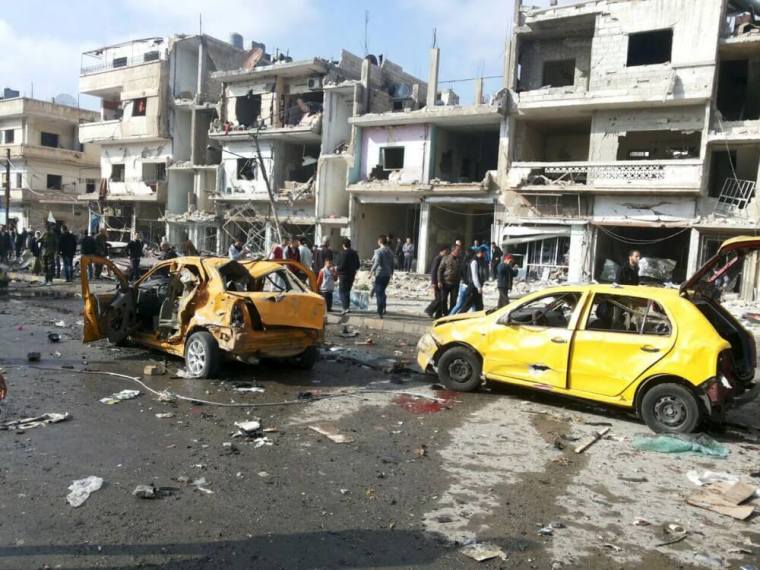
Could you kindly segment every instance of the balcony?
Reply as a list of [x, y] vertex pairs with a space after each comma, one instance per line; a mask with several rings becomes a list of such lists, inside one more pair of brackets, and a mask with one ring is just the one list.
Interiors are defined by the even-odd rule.
[[129, 139], [156, 140], [166, 138], [159, 116], [147, 116], [145, 117], [133, 117], [82, 124], [79, 130], [79, 139], [81, 143], [97, 143]]
[[348, 185], [347, 189], [350, 193], [370, 195], [388, 195], [392, 194], [407, 195], [430, 196], [484, 196], [497, 188], [495, 182], [497, 175], [497, 171], [488, 171], [482, 181], [476, 182], [448, 182], [436, 178], [427, 183], [416, 182], [412, 183], [406, 183], [396, 180], [363, 180]]
[[10, 149], [11, 153], [11, 160], [20, 159], [46, 161], [64, 163], [80, 166], [88, 166], [97, 167], [99, 164], [99, 156], [77, 150], [37, 145], [21, 144], [16, 145], [0, 145], [0, 153], [4, 158], [6, 149]]
[[121, 119], [116, 120], [102, 121], [82, 124], [79, 128], [79, 141], [82, 143], [97, 143], [103, 141], [122, 139], [121, 123]]
[[[125, 202], [150, 202], [165, 203], [167, 198], [167, 182], [163, 181], [158, 182], [137, 180], [131, 180], [122, 182], [109, 181], [107, 196], [106, 200], [110, 202], [120, 201]], [[99, 196], [97, 188], [95, 192], [81, 192], [78, 196], [78, 200], [83, 201], [93, 201], [98, 200]]]
[[663, 160], [659, 161], [576, 162], [553, 163], [539, 162], [513, 162], [508, 175], [508, 185], [525, 192], [569, 191], [573, 192], [606, 194], [635, 192], [640, 193], [699, 194], [701, 190], [701, 185], [703, 162], [699, 160]]

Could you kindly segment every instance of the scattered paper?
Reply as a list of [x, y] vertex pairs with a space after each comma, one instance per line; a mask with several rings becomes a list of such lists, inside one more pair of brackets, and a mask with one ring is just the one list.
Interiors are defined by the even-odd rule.
[[17, 420], [11, 420], [0, 424], [0, 430], [25, 430], [35, 428], [41, 426], [45, 426], [49, 424], [62, 422], [70, 419], [71, 415], [68, 413], [48, 413], [35, 417], [25, 418]]
[[90, 494], [100, 489], [103, 483], [103, 479], [96, 476], [88, 476], [90, 477], [74, 481], [68, 488], [70, 492], [66, 497], [69, 504], [75, 508], [80, 506], [89, 498]]
[[346, 443], [352, 443], [355, 441], [353, 437], [342, 434], [340, 434], [335, 427], [324, 425], [313, 425], [308, 428], [326, 437], [332, 441], [339, 444]]
[[134, 399], [142, 393], [138, 390], [133, 390], [125, 389], [120, 392], [112, 394], [110, 397], [103, 398], [99, 401], [105, 404], [112, 405], [117, 404], [125, 400]]
[[507, 556], [503, 549], [496, 545], [489, 543], [475, 543], [466, 546], [460, 549], [460, 553], [478, 562], [482, 562], [490, 559], [499, 558], [502, 560], [506, 560]]
[[755, 508], [754, 504], [741, 505], [753, 497], [757, 489], [753, 486], [742, 483], [733, 483], [719, 482], [704, 485], [698, 492], [688, 497], [685, 501], [690, 505], [702, 508], [741, 520], [745, 520], [753, 514]]

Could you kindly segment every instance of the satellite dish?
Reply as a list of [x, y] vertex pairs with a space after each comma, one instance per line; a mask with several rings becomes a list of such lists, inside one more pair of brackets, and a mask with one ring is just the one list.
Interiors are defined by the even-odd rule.
[[54, 97], [55, 103], [67, 106], [78, 107], [78, 103], [77, 98], [69, 94], [65, 93], [61, 93]]

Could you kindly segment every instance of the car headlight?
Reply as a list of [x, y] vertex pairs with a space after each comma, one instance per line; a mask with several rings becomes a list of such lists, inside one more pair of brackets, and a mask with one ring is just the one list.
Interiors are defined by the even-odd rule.
[[437, 344], [434, 338], [430, 333], [425, 333], [419, 340], [417, 344], [417, 351], [425, 353], [436, 349], [438, 345]]

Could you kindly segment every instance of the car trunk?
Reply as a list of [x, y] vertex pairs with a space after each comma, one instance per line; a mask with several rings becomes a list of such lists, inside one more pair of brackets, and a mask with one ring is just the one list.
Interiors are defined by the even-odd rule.
[[760, 248], [760, 237], [737, 237], [724, 242], [718, 252], [711, 258], [691, 277], [683, 283], [680, 290], [682, 295], [691, 300], [710, 322], [721, 337], [730, 343], [735, 377], [746, 388], [754, 379], [756, 363], [756, 348], [754, 336], [742, 326], [720, 303], [721, 293], [730, 288], [741, 271], [746, 255]]

